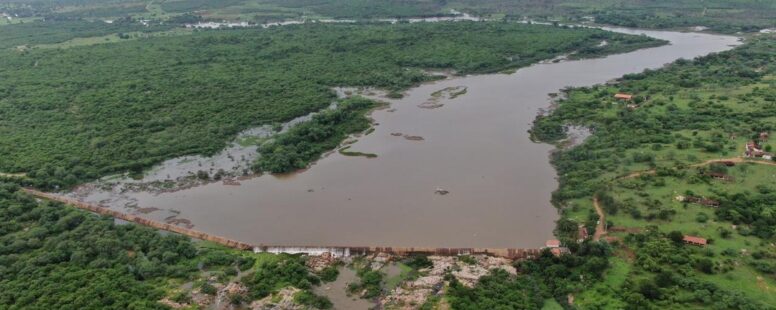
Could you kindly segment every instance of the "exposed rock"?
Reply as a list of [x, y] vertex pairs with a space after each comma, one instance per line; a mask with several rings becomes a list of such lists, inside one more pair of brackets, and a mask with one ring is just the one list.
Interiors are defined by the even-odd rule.
[[435, 190], [435, 194], [441, 195], [445, 195], [449, 194], [449, 191], [444, 189], [440, 187], [437, 187]]
[[225, 179], [222, 181], [223, 185], [234, 186], [240, 186], [241, 184], [241, 183], [233, 179], [229, 178], [227, 179]]
[[512, 264], [511, 260], [504, 258], [481, 255], [473, 256], [477, 263], [472, 265], [466, 264], [458, 264], [460, 270], [453, 271], [453, 275], [464, 285], [468, 287], [473, 287], [479, 280], [483, 276], [487, 275], [492, 269], [502, 269], [511, 274], [516, 276], [516, 269], [510, 264]]
[[200, 289], [194, 289], [191, 294], [192, 302], [200, 306], [208, 306], [212, 304], [215, 300], [215, 296], [202, 293]]
[[300, 291], [299, 289], [292, 287], [288, 287], [281, 290], [277, 293], [266, 297], [260, 300], [255, 301], [250, 305], [250, 309], [257, 310], [290, 310], [305, 309], [305, 307], [298, 305], [294, 303], [294, 295]]
[[181, 309], [189, 306], [189, 304], [185, 304], [179, 303], [173, 301], [168, 298], [165, 298], [161, 300], [158, 302], [169, 307], [173, 309]]
[[387, 263], [391, 261], [392, 257], [390, 254], [384, 253], [377, 253], [370, 258], [371, 264], [371, 266], [370, 266], [372, 270], [378, 270], [385, 266]]
[[329, 266], [333, 265], [339, 261], [334, 255], [329, 252], [326, 252], [318, 256], [308, 256], [307, 261], [306, 259], [306, 264], [308, 268], [315, 272], [320, 272], [325, 268]]
[[215, 297], [218, 310], [224, 310], [231, 309], [231, 298], [234, 296], [240, 295], [244, 296], [247, 295], [248, 289], [242, 283], [236, 282], [232, 282], [224, 287], [219, 289], [216, 298]]

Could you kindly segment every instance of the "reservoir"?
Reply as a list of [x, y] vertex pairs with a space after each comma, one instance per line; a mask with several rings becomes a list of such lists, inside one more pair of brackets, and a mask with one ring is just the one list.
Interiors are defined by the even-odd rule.
[[[137, 207], [148, 211], [142, 215], [160, 221], [174, 217], [201, 231], [255, 244], [302, 245], [394, 246], [531, 248], [538, 247], [551, 237], [559, 213], [550, 203], [551, 194], [557, 187], [556, 172], [548, 161], [554, 146], [532, 142], [527, 132], [538, 113], [550, 107], [552, 98], [548, 95], [566, 87], [592, 86], [628, 74], [661, 67], [680, 58], [688, 59], [730, 49], [739, 43], [736, 37], [695, 33], [605, 28], [612, 31], [646, 35], [670, 41], [669, 45], [595, 59], [543, 63], [520, 69], [513, 73], [456, 77], [422, 85], [408, 91], [401, 100], [381, 99], [391, 104], [388, 108], [374, 111], [371, 115], [376, 125], [373, 132], [358, 138], [348, 151], [377, 154], [376, 158], [345, 156], [333, 151], [304, 171], [283, 177], [267, 175], [240, 180], [239, 186], [217, 182], [172, 192], [156, 193], [142, 191], [122, 193]], [[83, 198], [92, 202], [106, 202], [106, 194], [96, 191]], [[457, 96], [431, 95], [445, 89], [462, 93]], [[118, 211], [129, 212], [124, 203], [106, 203]]]

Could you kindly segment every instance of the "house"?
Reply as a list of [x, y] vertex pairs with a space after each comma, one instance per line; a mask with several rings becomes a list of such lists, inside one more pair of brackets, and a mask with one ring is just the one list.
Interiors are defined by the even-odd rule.
[[581, 243], [589, 237], [589, 234], [586, 226], [582, 225], [579, 225], [578, 230], [578, 239], [577, 241]]
[[684, 235], [683, 238], [684, 243], [694, 245], [702, 246], [706, 246], [708, 241], [704, 238], [694, 236]]
[[624, 93], [618, 93], [614, 95], [614, 98], [618, 100], [624, 100], [628, 101], [632, 99], [633, 95]]
[[550, 240], [547, 240], [545, 244], [545, 247], [548, 248], [559, 248], [561, 244], [560, 240], [554, 239]]
[[550, 251], [554, 256], [558, 257], [564, 254], [569, 254], [570, 252], [570, 250], [568, 248], [564, 247], [557, 247], [555, 248], [551, 248]]
[[765, 153], [760, 147], [757, 143], [757, 142], [752, 140], [752, 141], [747, 142], [746, 146], [745, 147], [745, 156], [748, 157], [761, 157], [766, 154]]
[[701, 197], [689, 196], [682, 196], [680, 195], [676, 197], [676, 200], [683, 202], [694, 203], [701, 204], [702, 205], [716, 208], [719, 207], [720, 203], [719, 201], [714, 200]]
[[707, 176], [709, 176], [715, 179], [725, 181], [734, 181], [734, 177], [726, 174], [725, 173], [715, 172], [708, 172], [704, 174]]

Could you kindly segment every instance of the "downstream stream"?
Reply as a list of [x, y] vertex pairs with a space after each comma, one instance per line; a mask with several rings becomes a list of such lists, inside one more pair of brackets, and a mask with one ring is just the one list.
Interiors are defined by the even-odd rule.
[[[670, 45], [596, 59], [537, 64], [512, 73], [459, 77], [428, 84], [409, 90], [402, 100], [387, 100], [391, 108], [376, 111], [371, 115], [378, 124], [373, 132], [358, 139], [349, 150], [377, 154], [376, 158], [350, 157], [335, 153], [329, 154], [307, 170], [293, 175], [280, 177], [268, 175], [242, 180], [238, 186], [218, 182], [168, 193], [128, 192], [123, 194], [148, 211], [144, 216], [159, 220], [170, 218], [170, 211], [178, 218], [187, 220], [198, 230], [254, 244], [467, 247], [538, 247], [551, 237], [558, 211], [549, 203], [551, 192], [557, 188], [556, 172], [548, 161], [552, 145], [532, 143], [527, 132], [538, 112], [549, 108], [552, 99], [548, 95], [568, 86], [589, 86], [650, 68], [657, 68], [681, 58], [687, 59], [729, 49], [740, 43], [736, 37], [705, 34], [606, 28], [618, 32], [647, 35], [671, 41]], [[442, 99], [429, 103], [433, 93], [451, 87], [467, 91], [453, 99]], [[106, 193], [95, 191], [85, 199], [95, 202], [105, 199]], [[123, 204], [113, 204], [116, 210], [128, 212]]]

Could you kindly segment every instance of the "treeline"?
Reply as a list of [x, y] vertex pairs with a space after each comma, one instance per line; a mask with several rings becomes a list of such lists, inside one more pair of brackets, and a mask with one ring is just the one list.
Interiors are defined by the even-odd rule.
[[348, 135], [366, 130], [369, 126], [369, 121], [365, 115], [367, 111], [378, 104], [373, 101], [359, 97], [340, 101], [334, 110], [325, 110], [315, 115], [311, 120], [293, 127], [288, 132], [280, 134], [272, 140], [259, 147], [260, 156], [253, 169], [260, 172], [281, 173], [290, 172], [294, 170], [306, 168], [311, 162], [317, 159], [325, 152], [336, 148]]
[[[750, 136], [756, 132], [772, 130], [776, 125], [765, 120], [776, 115], [773, 105], [776, 98], [770, 90], [757, 88], [735, 99], [749, 103], [746, 109], [732, 109], [724, 103], [734, 99], [727, 96], [716, 96], [706, 99], [692, 92], [696, 90], [715, 86], [726, 87], [758, 83], [765, 76], [776, 72], [773, 62], [776, 46], [769, 38], [761, 38], [731, 51], [705, 56], [693, 61], [678, 61], [666, 69], [648, 70], [643, 73], [626, 75], [620, 85], [573, 89], [552, 114], [537, 118], [531, 133], [536, 140], [552, 142], [565, 138], [565, 125], [574, 124], [593, 127], [595, 134], [583, 144], [570, 150], [555, 154], [552, 161], [559, 171], [561, 186], [553, 195], [554, 201], [559, 204], [575, 198], [589, 197], [625, 166], [639, 163], [656, 166], [655, 154], [670, 146], [678, 150], [694, 148], [706, 153], [728, 154], [735, 143], [721, 133], [708, 136], [687, 136], [676, 133], [683, 131], [709, 131], [719, 129], [740, 136]], [[630, 111], [621, 104], [613, 104], [613, 94], [623, 92], [651, 98], [648, 102], [642, 102], [639, 108]]]
[[[772, 78], [776, 72], [776, 43], [771, 36], [758, 36], [736, 49], [690, 60], [681, 60], [665, 68], [624, 76], [619, 84], [570, 89], [553, 113], [536, 118], [531, 134], [539, 141], [556, 142], [566, 137], [566, 125], [590, 126], [594, 134], [580, 145], [554, 154], [552, 160], [558, 171], [560, 187], [553, 195], [553, 201], [565, 214], [558, 224], [558, 235], [564, 240], [574, 240], [578, 223], [590, 226], [600, 220], [591, 209], [588, 218], [576, 211], [580, 205], [589, 205], [595, 194], [608, 217], [608, 226], [620, 214], [629, 214], [632, 221], [654, 221], [673, 224], [674, 216], [688, 211], [669, 207], [663, 199], [673, 200], [677, 192], [665, 194], [661, 189], [670, 180], [677, 179], [696, 184], [711, 182], [707, 172], [726, 173], [724, 165], [688, 169], [689, 165], [713, 158], [741, 156], [745, 140], [758, 139], [761, 132], [772, 132], [776, 127], [774, 121], [776, 101]], [[731, 289], [718, 278], [741, 267], [747, 275], [749, 266], [764, 276], [772, 276], [776, 270], [772, 252], [765, 245], [773, 241], [776, 221], [773, 215], [773, 190], [766, 184], [742, 191], [714, 191], [713, 198], [720, 204], [714, 211], [717, 221], [730, 223], [741, 236], [760, 237], [761, 247], [742, 242], [753, 247], [756, 255], [739, 254], [735, 249], [707, 249], [684, 244], [683, 235], [698, 230], [692, 223], [682, 231], [661, 232], [654, 227], [647, 227], [645, 232], [628, 234], [618, 245], [619, 254], [625, 261], [625, 272], [615, 276], [625, 281], [615, 286], [598, 286], [589, 293], [596, 297], [584, 299], [588, 307], [668, 308], [701, 306], [723, 309], [764, 309], [770, 307], [751, 297], [760, 293]], [[613, 181], [632, 172], [655, 168], [655, 174], [615, 182], [620, 197], [613, 197]], [[728, 228], [719, 228], [712, 237], [707, 231], [703, 235], [711, 245], [717, 236], [730, 243], [732, 231]], [[635, 95], [631, 102], [617, 102], [612, 95], [621, 92]], [[700, 212], [695, 219], [701, 227], [710, 217]], [[567, 218], [572, 212], [579, 223]], [[631, 194], [639, 199], [620, 199]], [[649, 192], [648, 186], [657, 187]]]
[[568, 307], [568, 294], [582, 290], [601, 280], [604, 272], [609, 265], [608, 256], [612, 253], [609, 245], [605, 243], [588, 241], [580, 244], [572, 243], [572, 253], [558, 256], [554, 255], [547, 248], [537, 259], [517, 262], [515, 266], [519, 273], [517, 277], [510, 276], [506, 271], [496, 269], [487, 276], [482, 277], [476, 287], [468, 288], [461, 284], [453, 277], [449, 276], [450, 285], [446, 295], [453, 309], [541, 309], [547, 299], [554, 299], [559, 303]]
[[82, 38], [102, 36], [111, 34], [140, 31], [149, 32], [168, 30], [175, 26], [171, 25], [153, 25], [149, 27], [143, 25], [130, 19], [122, 19], [108, 23], [101, 21], [69, 20], [63, 21], [39, 21], [9, 25], [4, 26], [0, 32], [0, 49], [6, 49], [20, 47], [29, 47], [40, 44], [51, 44], [64, 42], [76, 38]]
[[215, 265], [208, 261], [210, 254], [199, 252], [189, 239], [178, 235], [163, 235], [154, 230], [135, 225], [117, 225], [113, 219], [100, 217], [52, 202], [38, 202], [23, 193], [14, 185], [0, 182], [0, 244], [0, 304], [7, 309], [54, 309], [58, 308], [99, 309], [157, 309], [164, 308], [156, 302], [164, 296], [163, 285], [168, 278], [185, 279], [199, 271], [198, 264], [202, 263], [209, 268], [228, 266], [236, 261], [237, 257], [233, 255]]
[[[430, 79], [420, 68], [452, 69], [462, 74], [492, 72], [523, 66], [568, 52], [594, 46], [605, 39], [613, 44], [633, 37], [591, 29], [565, 29], [560, 27], [498, 23], [448, 23], [331, 25], [313, 24], [257, 29], [199, 32], [186, 36], [142, 39], [113, 44], [104, 44], [56, 50], [0, 51], [0, 116], [0, 172], [24, 172], [41, 188], [65, 187], [106, 175], [128, 171], [138, 173], [154, 164], [173, 157], [191, 154], [212, 154], [222, 149], [239, 131], [255, 126], [282, 122], [326, 107], [336, 98], [330, 88], [336, 86], [366, 86], [402, 90]], [[644, 45], [644, 38], [631, 43], [623, 42], [619, 51]]]
[[[718, 32], [733, 33], [741, 31], [752, 32], [762, 29], [776, 27], [776, 5], [771, 1], [749, 0], [656, 0], [647, 2], [641, 1], [617, 0], [602, 2], [598, 0], [557, 0], [545, 1], [523, 0], [293, 0], [167, 0], [156, 4], [170, 16], [181, 14], [199, 14], [202, 10], [218, 18], [237, 19], [253, 22], [260, 22], [313, 17], [351, 19], [400, 18], [452, 15], [452, 9], [481, 16], [519, 20], [527, 17], [532, 19], [549, 20], [587, 21], [592, 17], [599, 23], [632, 27], [665, 29], [670, 28], [702, 26]], [[0, 3], [0, 10], [24, 17], [44, 17], [49, 20], [92, 18], [113, 18], [149, 16], [145, 1], [74, 1], [12, 0], [7, 3]]]
[[[297, 255], [258, 255], [210, 245], [198, 245], [186, 237], [174, 234], [163, 234], [156, 230], [133, 224], [117, 224], [113, 218], [101, 217], [54, 202], [39, 202], [20, 191], [17, 185], [0, 182], [0, 249], [0, 309], [168, 309], [158, 301], [166, 297], [177, 302], [192, 304], [192, 289], [214, 297], [218, 292], [214, 284], [235, 281], [240, 271], [246, 274], [240, 281], [249, 289], [247, 294], [226, 293], [227, 302], [238, 305], [262, 298], [289, 286], [304, 289], [296, 298], [297, 303], [322, 309], [331, 308], [331, 303], [327, 299], [313, 294], [309, 289], [320, 282], [319, 277], [329, 281], [336, 277], [336, 270], [326, 270], [319, 276], [312, 273], [306, 268], [304, 258]], [[191, 281], [194, 287], [181, 289], [170, 283], [181, 283]]]

